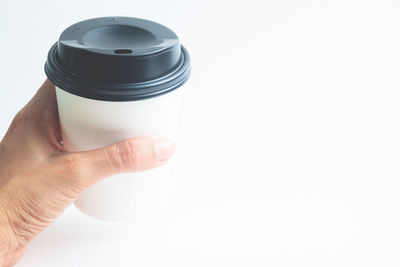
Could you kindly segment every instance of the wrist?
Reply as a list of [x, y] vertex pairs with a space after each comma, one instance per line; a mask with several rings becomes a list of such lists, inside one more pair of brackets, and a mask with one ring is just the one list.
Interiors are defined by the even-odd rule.
[[1, 215], [0, 230], [0, 267], [12, 266], [11, 265], [10, 263], [13, 257], [13, 250], [15, 250], [10, 239], [10, 235], [5, 224], [2, 216]]
[[4, 207], [0, 206], [0, 267], [6, 267], [13, 266], [18, 260], [22, 255], [25, 250], [23, 246], [18, 241], [15, 235], [11, 226], [8, 218], [7, 211], [5, 211]]
[[26, 247], [12, 248], [0, 246], [0, 267], [10, 267], [14, 265], [22, 256], [26, 249]]
[[9, 248], [2, 246], [0, 248], [0, 267], [6, 267], [11, 266], [11, 261], [13, 257], [12, 252]]
[[26, 248], [25, 246], [19, 245], [18, 244], [11, 233], [9, 232], [8, 227], [7, 227], [2, 224], [0, 226], [0, 267], [9, 267], [14, 265], [21, 257]]

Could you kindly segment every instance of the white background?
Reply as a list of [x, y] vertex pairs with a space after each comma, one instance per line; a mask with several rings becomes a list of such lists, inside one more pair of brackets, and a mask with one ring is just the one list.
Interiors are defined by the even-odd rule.
[[45, 78], [43, 67], [48, 50], [65, 27], [83, 19], [108, 15], [136, 16], [157, 21], [173, 29], [191, 53], [193, 72], [185, 90], [179, 145], [174, 164], [174, 177], [171, 181], [169, 215], [159, 221], [139, 221], [129, 224], [106, 223], [90, 219], [71, 206], [52, 226], [33, 241], [18, 267], [31, 266], [249, 266], [400, 266], [400, 126], [400, 2], [379, 0], [307, 1], [284, 0], [280, 1], [224, 1], [132, 0], [0, 1], [0, 135], [4, 134], [13, 116], [30, 98]]

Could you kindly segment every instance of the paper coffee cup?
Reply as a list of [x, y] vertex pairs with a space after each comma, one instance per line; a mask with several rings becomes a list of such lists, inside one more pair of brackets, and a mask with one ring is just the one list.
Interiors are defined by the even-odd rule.
[[[50, 49], [45, 68], [47, 76], [55, 84], [64, 148], [69, 151], [78, 151], [94, 149], [109, 145], [131, 137], [148, 136], [156, 135], [175, 139], [182, 89], [190, 74], [190, 64], [189, 55], [173, 31], [157, 23], [142, 19], [123, 17], [105, 17], [83, 21], [69, 27], [61, 35], [58, 42]], [[122, 220], [160, 214], [165, 203], [165, 191], [170, 166], [168, 163], [158, 168], [138, 173], [120, 174], [100, 181], [82, 193], [74, 203], [80, 210], [92, 217], [105, 220]]]

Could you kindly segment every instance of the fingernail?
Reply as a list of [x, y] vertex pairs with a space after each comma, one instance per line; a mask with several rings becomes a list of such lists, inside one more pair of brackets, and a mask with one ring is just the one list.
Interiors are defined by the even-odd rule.
[[174, 154], [175, 150], [175, 145], [173, 141], [169, 139], [161, 138], [154, 140], [154, 149], [157, 161], [164, 161], [168, 159]]

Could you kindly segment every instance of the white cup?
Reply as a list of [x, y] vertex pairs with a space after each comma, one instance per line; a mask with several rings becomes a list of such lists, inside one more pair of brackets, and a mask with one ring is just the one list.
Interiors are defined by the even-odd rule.
[[[46, 74], [55, 85], [64, 148], [68, 151], [81, 151], [94, 149], [110, 145], [129, 138], [147, 136], [159, 136], [174, 139], [177, 127], [182, 90], [182, 86], [190, 76], [190, 61], [188, 52], [181, 44], [175, 33], [163, 25], [146, 20], [126, 17], [104, 17], [79, 22], [65, 29], [56, 44], [50, 49], [45, 67]], [[75, 202], [76, 207], [91, 217], [113, 221], [157, 216], [165, 210], [166, 200], [166, 190], [170, 168], [170, 162], [155, 169], [139, 173], [121, 174], [103, 179], [82, 193]]]
[[[95, 149], [115, 143], [131, 137], [150, 136], [162, 136], [175, 140], [182, 88], [160, 96], [143, 100], [124, 102], [115, 102], [95, 100], [78, 96], [67, 92], [60, 88], [56, 87], [57, 100], [62, 131], [63, 145], [67, 151], [78, 151]], [[121, 174], [106, 178], [98, 182], [82, 193], [75, 202], [75, 206], [88, 215], [95, 218], [106, 220], [122, 220], [140, 218], [148, 216], [155, 216], [160, 213], [165, 202], [165, 184], [168, 180], [170, 169], [170, 162], [155, 169], [146, 171], [127, 174]]]

